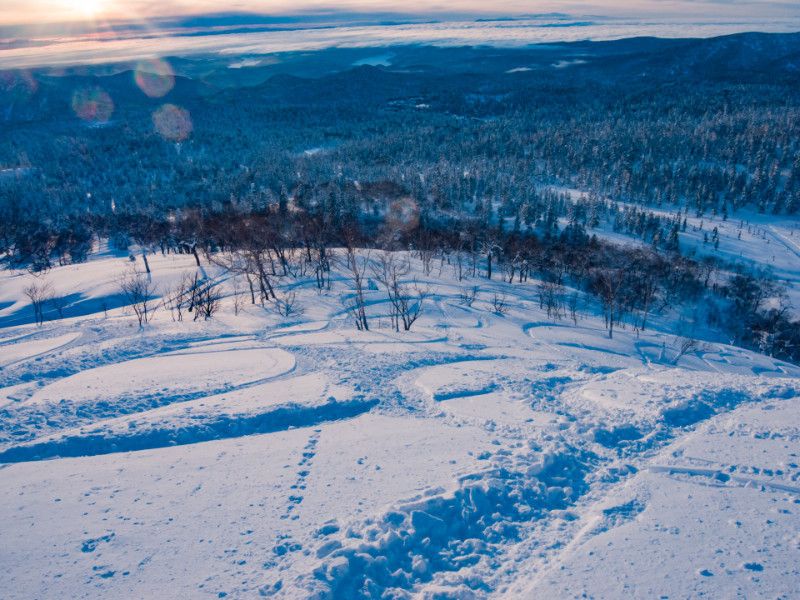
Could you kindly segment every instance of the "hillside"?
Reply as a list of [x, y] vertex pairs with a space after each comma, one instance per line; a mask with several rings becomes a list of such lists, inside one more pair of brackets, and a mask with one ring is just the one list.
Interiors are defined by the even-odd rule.
[[[131, 262], [125, 257], [99, 256], [84, 264], [53, 268], [46, 276], [56, 291], [86, 305], [83, 316], [59, 320], [51, 310], [44, 326], [22, 325], [2, 329], [0, 380], [0, 513], [14, 517], [3, 521], [0, 564], [9, 597], [143, 597], [158, 592], [161, 597], [402, 597], [408, 593], [514, 598], [521, 595], [678, 596], [715, 595], [790, 596], [797, 580], [797, 529], [800, 368], [724, 344], [703, 342], [682, 354], [666, 320], [648, 331], [619, 330], [611, 340], [590, 302], [581, 308], [576, 320], [549, 317], [539, 306], [536, 282], [515, 285], [482, 279], [459, 282], [448, 265], [428, 276], [416, 257], [409, 275], [430, 289], [421, 318], [409, 333], [392, 330], [385, 293], [370, 282], [367, 298], [370, 331], [357, 331], [339, 299], [355, 292], [341, 265], [334, 269], [330, 291], [318, 292], [312, 278], [287, 279], [279, 293], [295, 293], [297, 313], [288, 318], [250, 303], [231, 276], [204, 261], [201, 270], [226, 296], [212, 320], [173, 319], [175, 313], [161, 307], [141, 331], [131, 312], [110, 302]], [[159, 295], [197, 267], [191, 254], [149, 258]], [[0, 281], [2, 317], [32, 310], [21, 292], [32, 276], [5, 270]], [[464, 285], [480, 286], [470, 307], [462, 299]]]

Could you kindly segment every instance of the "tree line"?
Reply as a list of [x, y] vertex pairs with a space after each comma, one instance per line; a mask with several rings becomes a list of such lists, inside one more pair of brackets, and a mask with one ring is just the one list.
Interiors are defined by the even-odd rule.
[[[299, 311], [294, 294], [280, 291], [285, 281], [310, 277], [320, 291], [331, 289], [332, 266], [339, 264], [351, 283], [349, 292], [342, 297], [343, 306], [359, 330], [371, 328], [365, 296], [369, 279], [378, 283], [388, 296], [392, 327], [409, 331], [421, 313], [430, 291], [423, 283], [407, 280], [411, 271], [407, 253], [419, 258], [423, 277], [450, 276], [462, 285], [461, 302], [468, 305], [475, 301], [484, 280], [501, 280], [514, 285], [536, 285], [540, 306], [552, 319], [576, 319], [587, 298], [600, 310], [610, 337], [620, 327], [641, 331], [649, 328], [655, 315], [680, 315], [676, 332], [691, 339], [709, 330], [729, 341], [787, 360], [800, 363], [800, 322], [793, 319], [783, 290], [767, 274], [733, 270], [709, 257], [697, 260], [674, 252], [662, 252], [648, 245], [618, 245], [591, 235], [580, 222], [571, 222], [559, 231], [516, 230], [507, 224], [488, 228], [479, 218], [416, 216], [400, 220], [386, 215], [369, 219], [356, 215], [337, 219], [278, 203], [260, 212], [180, 210], [163, 219], [117, 217], [97, 228], [119, 249], [138, 253], [147, 272], [151, 253], [192, 255], [195, 262], [215, 264], [235, 279], [238, 309], [244, 296], [252, 304], [268, 306], [287, 316]], [[180, 321], [185, 310], [210, 318], [219, 306], [220, 293], [201, 281], [184, 281], [174, 290], [167, 290], [164, 306]], [[507, 310], [506, 298], [496, 294], [490, 303], [500, 315]], [[137, 282], [130, 282], [125, 294], [154, 295]]]

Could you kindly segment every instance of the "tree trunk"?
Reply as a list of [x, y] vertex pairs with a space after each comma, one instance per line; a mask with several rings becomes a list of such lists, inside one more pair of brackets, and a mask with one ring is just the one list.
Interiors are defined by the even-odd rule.
[[197, 246], [198, 245], [194, 244], [191, 247], [192, 254], [193, 254], [196, 261], [197, 267], [200, 267], [201, 265], [197, 250]]
[[149, 276], [151, 273], [147, 257], [146, 249], [142, 249], [142, 256], [146, 271], [146, 272]]
[[251, 303], [255, 306], [256, 302], [253, 283], [249, 273], [245, 275], [248, 283], [251, 296]]

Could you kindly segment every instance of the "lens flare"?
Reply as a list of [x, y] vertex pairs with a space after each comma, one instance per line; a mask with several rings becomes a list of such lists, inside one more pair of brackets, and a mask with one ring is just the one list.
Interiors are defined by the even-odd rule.
[[95, 123], [105, 123], [109, 121], [114, 111], [114, 104], [108, 93], [99, 88], [87, 88], [74, 91], [72, 98], [72, 108], [76, 115], [82, 120]]
[[397, 231], [410, 231], [416, 228], [419, 223], [419, 208], [415, 200], [410, 197], [404, 197], [394, 201], [389, 205], [386, 217], [386, 222], [389, 227]]
[[189, 112], [183, 108], [170, 104], [165, 104], [155, 111], [152, 116], [153, 123], [156, 130], [163, 138], [170, 141], [179, 142], [183, 141], [189, 137], [193, 130], [193, 126]]
[[5, 92], [14, 102], [23, 102], [27, 100], [36, 93], [39, 85], [30, 72], [24, 69], [19, 71], [4, 71], [0, 72], [0, 91]]
[[175, 82], [174, 73], [170, 65], [166, 61], [159, 59], [153, 59], [139, 62], [134, 74], [135, 83], [143, 93], [152, 98], [160, 98], [164, 96], [172, 90]]

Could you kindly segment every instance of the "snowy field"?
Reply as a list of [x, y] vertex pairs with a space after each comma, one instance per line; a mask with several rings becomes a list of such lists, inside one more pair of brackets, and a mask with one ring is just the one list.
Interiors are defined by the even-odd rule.
[[[422, 316], [409, 333], [392, 331], [384, 292], [371, 283], [367, 297], [371, 331], [356, 331], [339, 299], [353, 284], [337, 271], [330, 291], [318, 292], [312, 278], [279, 281], [296, 292], [301, 313], [287, 318], [249, 302], [235, 315], [231, 277], [204, 262], [199, 275], [217, 282], [226, 295], [221, 311], [210, 320], [175, 322], [163, 307], [143, 330], [122, 303], [118, 283], [130, 261], [106, 254], [79, 265], [53, 268], [45, 277], [66, 303], [63, 316], [36, 327], [23, 290], [33, 278], [25, 272], [2, 271], [0, 282], [0, 597], [11, 599], [36, 598], [518, 598], [797, 597], [800, 586], [800, 367], [719, 343], [705, 343], [675, 362], [675, 338], [662, 332], [621, 330], [610, 340], [589, 305], [577, 321], [551, 321], [540, 308], [534, 282], [514, 285], [480, 279], [458, 283], [447, 265], [425, 278], [416, 259], [413, 271], [431, 290]], [[766, 227], [776, 272], [797, 273], [798, 232]], [[162, 291], [196, 267], [192, 255], [150, 256], [153, 281]], [[471, 308], [459, 302], [460, 287], [479, 284], [481, 292]], [[490, 302], [495, 292], [507, 296], [508, 313], [497, 315]], [[719, 249], [736, 255], [734, 234], [724, 236]]]

